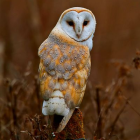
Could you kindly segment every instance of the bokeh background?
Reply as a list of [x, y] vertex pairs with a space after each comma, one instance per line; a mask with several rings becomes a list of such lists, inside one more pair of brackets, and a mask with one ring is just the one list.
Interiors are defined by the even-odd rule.
[[[140, 116], [138, 112], [140, 112], [140, 72], [136, 70], [133, 64], [133, 60], [136, 56], [136, 52], [140, 47], [140, 1], [136, 0], [113, 0], [115, 1], [107, 0], [31, 0], [0, 0], [0, 105], [0, 138], [3, 139], [24, 139], [20, 131], [26, 129], [24, 122], [26, 115], [32, 116], [36, 114], [41, 114], [41, 110], [42, 102], [38, 94], [37, 80], [39, 60], [38, 54], [38, 49], [41, 43], [46, 39], [53, 28], [56, 24], [62, 12], [68, 8], [73, 7], [84, 7], [89, 9], [94, 13], [97, 22], [97, 26], [93, 41], [93, 49], [91, 52], [91, 56], [92, 66], [86, 93], [83, 101], [81, 107], [83, 113], [86, 136], [87, 139], [92, 140], [95, 134], [96, 126], [98, 126], [99, 112], [96, 113], [97, 108], [96, 99], [98, 98], [95, 97], [97, 88], [101, 89], [100, 96], [101, 103], [100, 112], [104, 105], [109, 99], [107, 101], [101, 100], [104, 96], [109, 98], [114, 93], [110, 92], [108, 95], [106, 91], [113, 81], [118, 80], [120, 67], [123, 67], [128, 72], [124, 74], [126, 83], [120, 86], [123, 86], [123, 90], [118, 90], [123, 93], [123, 97], [130, 98], [131, 106], [129, 102], [117, 120], [119, 127], [115, 127], [114, 135], [117, 137], [111, 139], [117, 139], [120, 135], [120, 139], [133, 140], [140, 140]], [[117, 102], [109, 112], [109, 116], [114, 115], [107, 120], [111, 122], [111, 118], [115, 118], [115, 113], [121, 111], [122, 104], [126, 101], [121, 96], [115, 95]], [[108, 122], [102, 119], [102, 125], [98, 128], [103, 130], [97, 137], [106, 137], [110, 131], [105, 131], [105, 127]]]

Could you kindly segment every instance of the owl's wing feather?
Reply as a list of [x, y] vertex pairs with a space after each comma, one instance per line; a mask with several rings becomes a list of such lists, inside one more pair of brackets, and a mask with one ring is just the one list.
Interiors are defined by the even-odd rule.
[[61, 132], [65, 127], [70, 119], [75, 109], [74, 107], [73, 109], [71, 109], [67, 116], [64, 116], [57, 129], [56, 132], [57, 133]]

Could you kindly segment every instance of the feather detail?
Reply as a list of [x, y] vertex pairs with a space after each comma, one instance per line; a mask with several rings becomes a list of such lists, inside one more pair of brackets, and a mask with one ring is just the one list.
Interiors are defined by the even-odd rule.
[[57, 133], [61, 132], [65, 127], [70, 119], [75, 109], [76, 108], [72, 109], [71, 109], [68, 114], [67, 116], [64, 116], [57, 129], [56, 132]]

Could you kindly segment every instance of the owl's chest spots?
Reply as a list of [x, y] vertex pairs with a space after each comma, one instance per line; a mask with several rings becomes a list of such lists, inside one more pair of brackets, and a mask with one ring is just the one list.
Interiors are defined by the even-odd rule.
[[60, 46], [56, 45], [52, 46], [51, 44], [48, 48], [48, 44], [47, 46], [45, 46], [42, 52], [41, 56], [42, 60], [41, 60], [45, 68], [45, 71], [52, 76], [54, 76], [60, 79], [64, 79], [67, 80], [71, 78], [75, 72], [83, 68], [84, 67], [87, 60], [89, 56], [89, 53], [85, 47], [81, 48], [83, 47], [69, 46], [64, 45]]
[[[78, 46], [62, 44], [57, 45], [51, 41], [52, 42], [44, 42], [41, 47], [39, 51], [39, 54], [41, 58], [39, 69], [40, 77], [40, 85], [41, 93], [44, 98], [48, 99], [54, 91], [60, 91], [65, 95], [71, 95], [74, 99], [76, 96], [78, 101], [79, 93], [80, 93], [84, 92], [86, 85], [86, 83], [90, 69], [90, 56], [88, 47], [84, 46]], [[77, 94], [77, 96], [73, 95]]]

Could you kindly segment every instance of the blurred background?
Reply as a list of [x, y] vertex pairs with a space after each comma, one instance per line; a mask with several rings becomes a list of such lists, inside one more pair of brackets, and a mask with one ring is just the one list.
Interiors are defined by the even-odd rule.
[[0, 139], [14, 139], [18, 140], [23, 139], [31, 139], [31, 138], [20, 133], [21, 130], [25, 130], [30, 127], [25, 125], [25, 120], [27, 116], [33, 116], [36, 114], [41, 114], [42, 101], [39, 96], [38, 79], [37, 81], [39, 60], [38, 54], [38, 49], [40, 45], [47, 37], [56, 24], [62, 12], [67, 9], [73, 7], [84, 7], [90, 9], [96, 17], [97, 25], [96, 31], [93, 40], [93, 48], [91, 52], [91, 56], [92, 66], [86, 93], [83, 101], [81, 107], [83, 113], [86, 138], [90, 140], [103, 138], [129, 140], [140, 140], [140, 134], [140, 73], [136, 64], [139, 64], [140, 32], [140, 1], [128, 0], [116, 0], [112, 1], [108, 0], [68, 0], [70, 1], [62, 0], [18, 0], [0, 0]]

